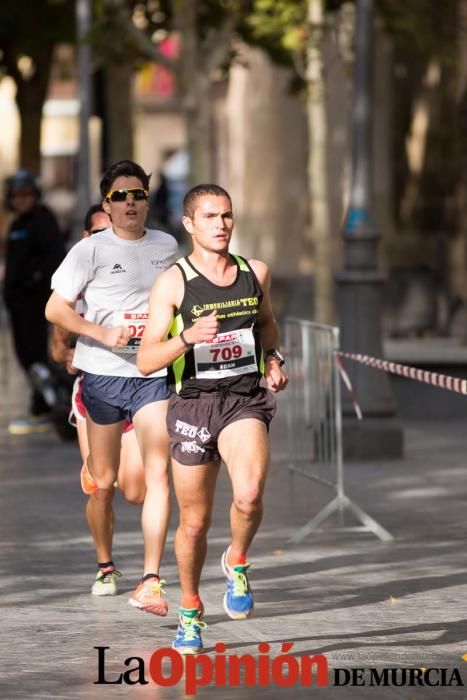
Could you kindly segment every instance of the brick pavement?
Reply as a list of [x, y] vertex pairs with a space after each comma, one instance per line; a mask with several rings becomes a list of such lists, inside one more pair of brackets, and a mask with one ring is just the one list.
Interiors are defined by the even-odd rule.
[[[382, 544], [370, 534], [324, 532], [307, 538], [300, 546], [287, 546], [287, 538], [326, 502], [326, 493], [312, 482], [288, 475], [282, 398], [273, 431], [273, 462], [267, 491], [265, 518], [250, 555], [254, 565], [251, 577], [257, 601], [255, 617], [243, 622], [227, 621], [222, 608], [223, 582], [218, 561], [228, 539], [227, 516], [230, 494], [226, 475], [220, 478], [202, 591], [206, 603], [208, 628], [204, 636], [208, 649], [223, 640], [230, 654], [258, 654], [257, 643], [267, 641], [271, 646], [271, 656], [279, 655], [282, 641], [293, 642], [292, 655], [324, 653], [332, 667], [458, 667], [467, 685], [467, 668], [461, 658], [467, 651], [466, 507], [467, 473], [465, 466], [466, 429], [462, 423], [414, 422], [406, 430], [407, 455], [404, 461], [346, 466], [347, 494], [385, 526], [396, 538], [394, 543]], [[79, 464], [77, 446], [61, 443], [54, 434], [16, 439], [6, 435], [4, 415], [0, 432], [0, 472], [1, 554], [0, 697], [6, 700], [21, 698], [158, 698], [184, 698], [183, 683], [173, 688], [159, 688], [150, 681], [147, 686], [93, 685], [97, 677], [97, 646], [109, 646], [107, 670], [110, 679], [125, 669], [122, 661], [131, 655], [148, 659], [157, 648], [170, 646], [174, 632], [179, 589], [173, 550], [175, 512], [170, 530], [164, 567], [170, 610], [168, 618], [162, 619], [138, 612], [127, 604], [127, 596], [140, 573], [142, 554], [138, 509], [117, 499], [116, 563], [123, 573], [119, 597], [96, 600], [89, 595], [95, 563], [83, 513], [85, 501], [78, 484]], [[299, 698], [386, 699], [467, 698], [466, 688], [350, 687], [326, 689], [293, 687], [289, 688], [201, 688], [196, 697], [223, 698]]]

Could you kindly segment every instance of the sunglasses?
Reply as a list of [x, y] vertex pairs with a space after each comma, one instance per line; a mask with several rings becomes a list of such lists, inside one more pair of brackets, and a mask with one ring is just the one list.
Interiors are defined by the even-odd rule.
[[106, 227], [102, 227], [104, 228], [99, 228], [93, 229], [89, 231], [89, 234], [96, 234], [98, 233], [106, 230]]
[[140, 201], [147, 200], [149, 195], [148, 191], [142, 188], [131, 188], [127, 189], [121, 189], [109, 192], [104, 199], [107, 201], [118, 202], [122, 202], [127, 200], [128, 195], [131, 195], [135, 201]]

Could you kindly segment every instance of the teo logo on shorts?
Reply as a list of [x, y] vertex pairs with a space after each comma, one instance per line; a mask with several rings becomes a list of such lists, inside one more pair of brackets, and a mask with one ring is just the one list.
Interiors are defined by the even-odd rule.
[[204, 425], [200, 430], [198, 427], [177, 419], [175, 426], [175, 431], [178, 433], [191, 438], [199, 437], [202, 442], [206, 442], [210, 439], [211, 435]]
[[204, 453], [206, 450], [202, 447], [198, 445], [195, 441], [185, 441], [180, 443], [181, 451], [184, 453]]
[[[275, 412], [275, 399], [271, 392], [261, 386], [255, 393], [246, 396], [228, 392], [204, 392], [198, 397], [183, 397], [173, 393], [170, 398], [167, 415], [167, 426], [169, 435], [171, 456], [180, 463], [186, 465], [196, 465], [220, 460], [218, 445], [218, 437], [222, 430], [232, 423], [246, 419], [255, 419], [264, 423], [267, 427]], [[203, 428], [198, 428], [200, 423], [204, 423]]]

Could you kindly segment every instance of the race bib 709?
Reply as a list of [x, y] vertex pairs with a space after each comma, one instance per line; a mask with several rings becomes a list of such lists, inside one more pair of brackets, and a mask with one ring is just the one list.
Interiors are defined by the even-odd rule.
[[252, 373], [258, 371], [255, 349], [255, 344], [252, 327], [218, 334], [213, 340], [194, 345], [194, 354], [196, 377], [200, 379], [213, 379]]

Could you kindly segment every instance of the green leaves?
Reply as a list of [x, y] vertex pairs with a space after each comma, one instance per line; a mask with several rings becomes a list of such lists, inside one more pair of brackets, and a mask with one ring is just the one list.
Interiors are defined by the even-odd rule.
[[276, 62], [293, 65], [293, 54], [304, 50], [307, 30], [307, 0], [255, 0], [250, 13], [246, 18], [243, 27], [243, 37], [245, 41], [263, 48]]

